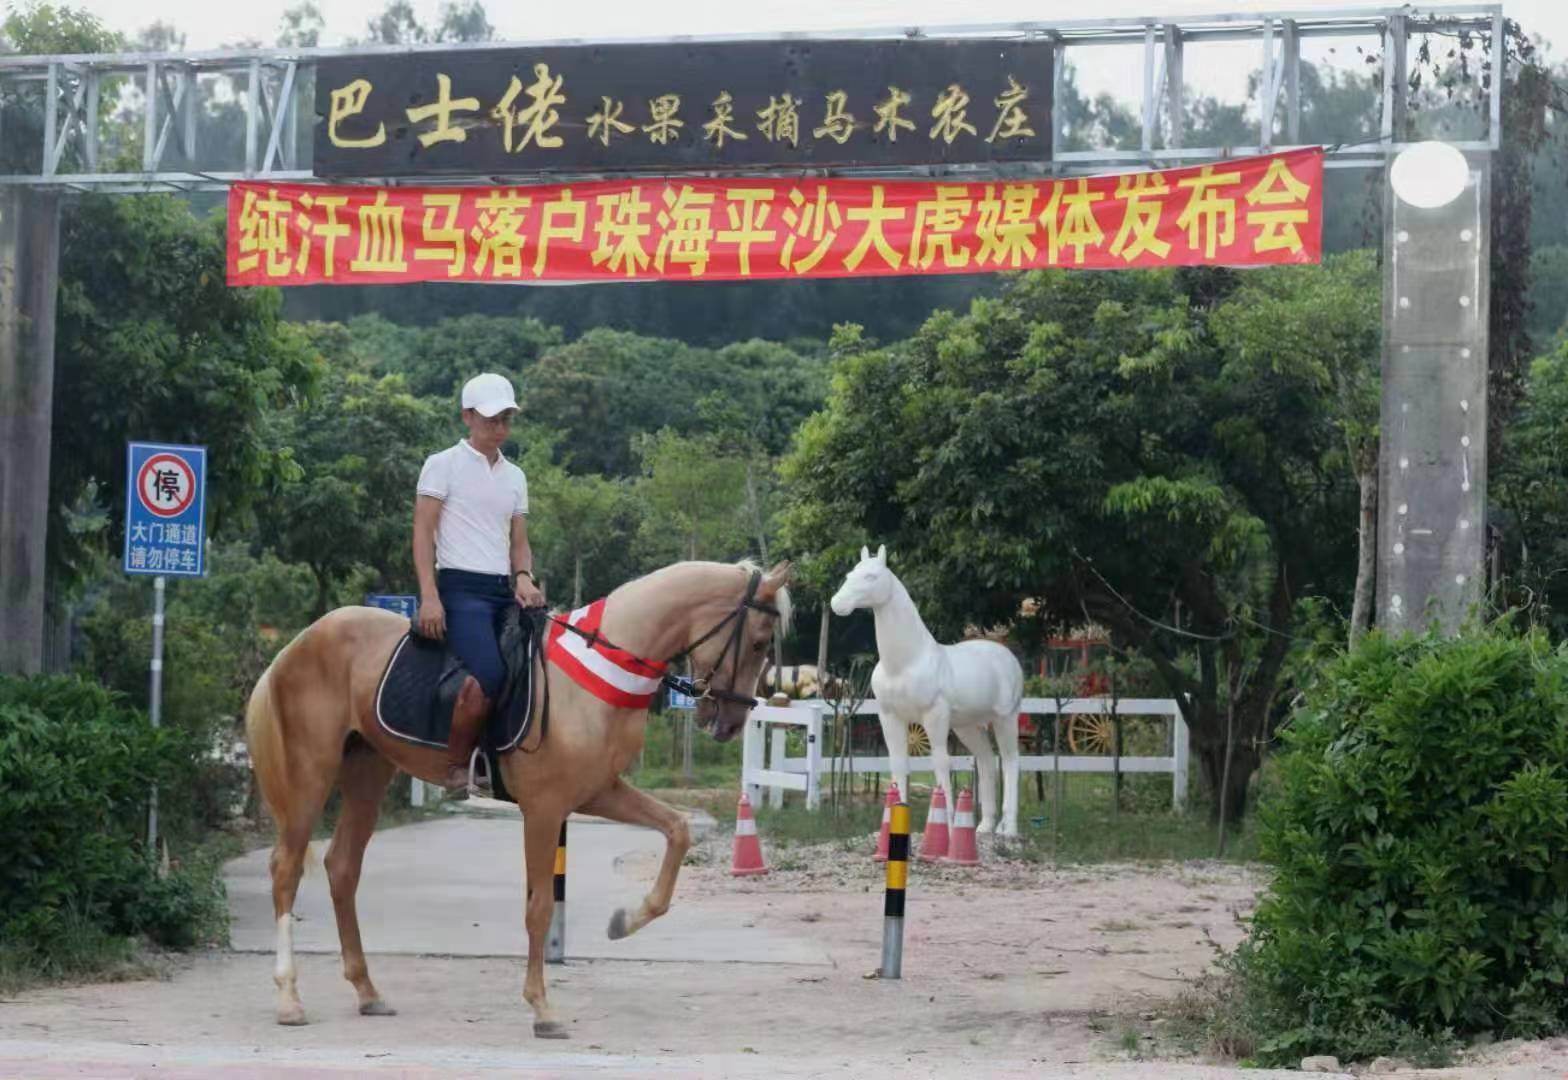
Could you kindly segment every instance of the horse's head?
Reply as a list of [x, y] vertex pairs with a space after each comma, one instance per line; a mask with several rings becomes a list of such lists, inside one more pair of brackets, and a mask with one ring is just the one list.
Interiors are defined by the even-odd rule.
[[862, 546], [860, 562], [847, 574], [841, 587], [831, 600], [832, 611], [841, 616], [847, 616], [856, 609], [879, 606], [891, 598], [894, 578], [887, 566], [886, 546], [882, 545], [875, 555], [871, 555], [867, 547]]
[[734, 600], [733, 616], [691, 650], [690, 659], [692, 675], [699, 691], [694, 722], [720, 742], [728, 741], [741, 729], [756, 701], [752, 693], [769, 652], [776, 626], [788, 623], [791, 602], [787, 586], [793, 571], [792, 564], [785, 560], [764, 574], [747, 566], [746, 588], [750, 591], [752, 578], [756, 576], [756, 589]]

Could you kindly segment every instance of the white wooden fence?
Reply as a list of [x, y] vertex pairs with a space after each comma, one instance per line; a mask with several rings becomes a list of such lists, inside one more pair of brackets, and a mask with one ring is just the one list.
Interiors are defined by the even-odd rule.
[[[823, 761], [823, 724], [832, 711], [821, 701], [797, 701], [787, 707], [759, 706], [753, 710], [745, 728], [742, 759], [742, 785], [753, 804], [759, 803], [766, 788], [770, 806], [782, 806], [785, 791], [803, 792], [808, 810], [820, 805], [820, 780], [832, 763]], [[1168, 756], [1121, 756], [1118, 762], [1112, 755], [1020, 755], [1020, 772], [1053, 772], [1059, 760], [1061, 773], [1139, 773], [1169, 773], [1172, 778], [1172, 807], [1179, 812], [1186, 807], [1190, 748], [1188, 728], [1174, 699], [1121, 699], [1115, 703], [1117, 716], [1160, 716], [1168, 719], [1171, 751]], [[1061, 713], [1110, 715], [1112, 702], [1107, 698], [1063, 699]], [[856, 756], [840, 765], [858, 774], [890, 774], [888, 756]], [[1032, 716], [1051, 716], [1058, 710], [1055, 698], [1024, 698], [1019, 712]], [[789, 756], [787, 743], [790, 726], [805, 730], [806, 755]], [[974, 771], [972, 755], [951, 755], [949, 760], [952, 771]], [[910, 773], [934, 771], [930, 756], [909, 757]], [[858, 715], [880, 715], [876, 700], [867, 700]]]

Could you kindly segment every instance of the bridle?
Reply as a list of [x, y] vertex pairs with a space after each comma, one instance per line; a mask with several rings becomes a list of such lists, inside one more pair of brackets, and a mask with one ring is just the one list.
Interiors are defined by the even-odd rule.
[[[737, 693], [735, 686], [739, 673], [746, 610], [757, 611], [778, 618], [781, 613], [777, 606], [755, 599], [763, 577], [761, 570], [752, 570], [745, 595], [725, 617], [695, 640], [659, 664], [639, 659], [629, 653], [625, 654], [670, 688], [698, 700], [712, 700], [751, 707], [757, 703], [754, 695]], [[731, 628], [729, 639], [707, 674], [690, 679], [669, 673], [668, 666], [688, 659], [695, 650], [724, 631], [727, 627]], [[596, 644], [619, 649], [596, 631], [584, 631], [562, 618], [551, 614], [550, 619], [564, 629], [584, 638], [592, 648]], [[729, 686], [715, 689], [713, 681], [728, 660], [730, 665]]]

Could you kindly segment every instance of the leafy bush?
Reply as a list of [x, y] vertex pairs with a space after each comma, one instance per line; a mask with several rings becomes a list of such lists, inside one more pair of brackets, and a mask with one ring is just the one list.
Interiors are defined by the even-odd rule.
[[187, 947], [222, 925], [222, 894], [210, 867], [159, 875], [154, 858], [142, 848], [149, 785], [156, 782], [167, 788], [187, 781], [196, 764], [192, 745], [177, 730], [153, 730], [143, 715], [127, 706], [121, 696], [73, 676], [28, 679], [0, 678], [0, 832], [5, 854], [0, 860], [0, 941], [9, 965], [23, 964], [44, 975], [71, 974], [84, 940], [141, 934], [164, 946]]
[[1560, 1029], [1568, 1018], [1568, 652], [1554, 651], [1543, 635], [1488, 631], [1457, 638], [1368, 636], [1359, 648], [1329, 663], [1309, 691], [1287, 734], [1277, 793], [1262, 807], [1262, 852], [1278, 869], [1236, 963], [1265, 1032], [1256, 1050], [1265, 1061], [1287, 1061], [1312, 1052], [1384, 1054], [1409, 1041], [1488, 1031], [1527, 1036]]

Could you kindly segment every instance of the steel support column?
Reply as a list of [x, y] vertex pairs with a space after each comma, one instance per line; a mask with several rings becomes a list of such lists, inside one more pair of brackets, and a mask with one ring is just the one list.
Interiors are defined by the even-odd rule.
[[40, 671], [43, 661], [45, 598], [45, 543], [47, 530], [54, 357], [54, 336], [59, 244], [59, 192], [8, 186], [0, 189], [0, 403], [0, 533], [0, 610], [7, 624], [0, 636], [0, 673], [29, 674]]
[[1487, 367], [1489, 292], [1489, 156], [1471, 157], [1471, 178], [1463, 193], [1447, 206], [1432, 210], [1414, 208], [1386, 189], [1380, 475], [1378, 515], [1377, 623], [1392, 631], [1422, 629], [1434, 621], [1446, 632], [1454, 632], [1483, 594], [1487, 455]]

